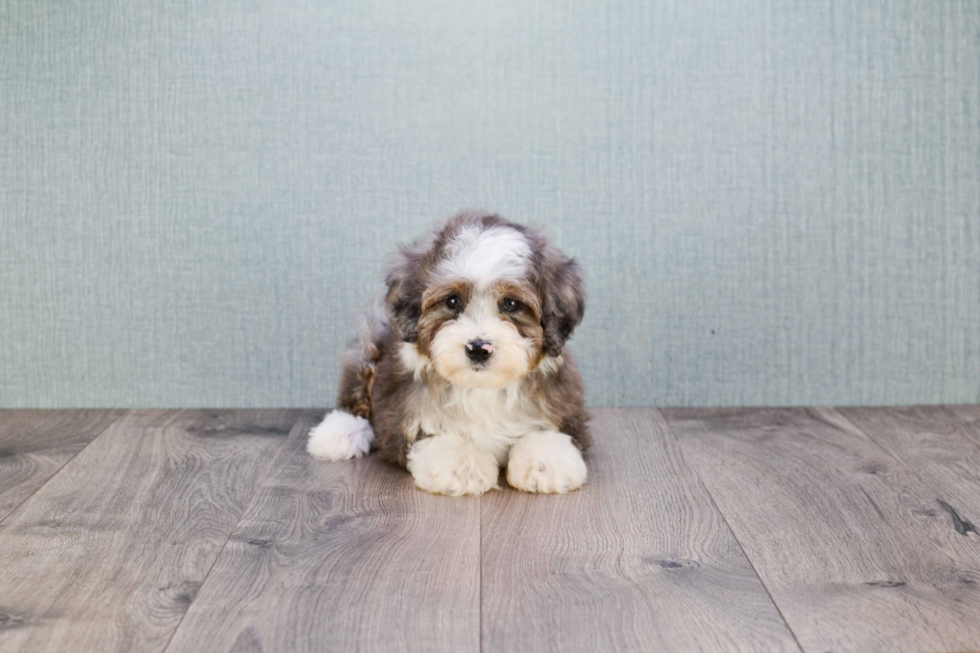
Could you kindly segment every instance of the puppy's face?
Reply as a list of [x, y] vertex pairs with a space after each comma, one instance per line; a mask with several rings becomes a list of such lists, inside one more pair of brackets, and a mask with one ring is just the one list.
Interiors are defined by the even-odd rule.
[[535, 368], [548, 356], [556, 357], [585, 310], [580, 279], [575, 263], [547, 244], [542, 236], [495, 216], [461, 214], [431, 236], [402, 251], [388, 275], [388, 302], [393, 324], [407, 342], [414, 342], [419, 355], [428, 359], [439, 376], [459, 386], [470, 388], [499, 388], [513, 383]]
[[427, 352], [437, 372], [444, 378], [460, 386], [472, 388], [502, 387], [522, 377], [541, 359], [543, 342], [538, 299], [532, 288], [524, 281], [498, 280], [482, 284], [463, 279], [430, 288], [424, 292], [422, 313], [419, 323], [419, 351]]

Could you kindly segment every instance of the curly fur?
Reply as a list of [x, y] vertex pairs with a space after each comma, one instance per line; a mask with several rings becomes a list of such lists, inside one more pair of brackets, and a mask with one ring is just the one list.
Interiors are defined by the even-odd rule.
[[[584, 316], [585, 300], [580, 266], [549, 243], [544, 234], [488, 213], [462, 212], [396, 253], [386, 273], [387, 293], [361, 315], [357, 337], [344, 354], [337, 410], [369, 421], [380, 456], [409, 469], [422, 489], [449, 494], [477, 494], [497, 486], [496, 465], [520, 466], [526, 482], [516, 481], [519, 490], [557, 492], [578, 488], [585, 479], [585, 465], [572, 460], [588, 448], [591, 440], [581, 378], [565, 344]], [[475, 362], [466, 356], [465, 344], [474, 337], [494, 343], [489, 361]], [[319, 442], [317, 451], [349, 451], [350, 446]], [[439, 442], [420, 445], [426, 439], [439, 437]], [[545, 474], [549, 457], [554, 463]]]

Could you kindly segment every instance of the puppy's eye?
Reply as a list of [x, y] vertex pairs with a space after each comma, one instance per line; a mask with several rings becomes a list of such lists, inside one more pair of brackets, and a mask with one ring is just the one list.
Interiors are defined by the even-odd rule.
[[461, 300], [459, 296], [454, 294], [448, 297], [445, 301], [446, 306], [451, 310], [455, 311], [460, 309], [461, 305]]
[[503, 300], [502, 305], [503, 311], [511, 313], [518, 311], [522, 306], [521, 302], [515, 299], [508, 297]]

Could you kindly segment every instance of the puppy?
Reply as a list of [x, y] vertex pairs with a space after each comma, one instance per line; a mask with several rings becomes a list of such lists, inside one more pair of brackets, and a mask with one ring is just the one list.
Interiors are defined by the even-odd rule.
[[499, 469], [505, 465], [507, 482], [519, 491], [562, 494], [583, 485], [588, 472], [582, 456], [591, 440], [580, 375], [564, 345], [585, 314], [583, 284], [578, 264], [550, 244], [542, 234], [492, 214], [464, 211], [396, 254], [386, 273], [387, 294], [362, 316], [358, 337], [344, 354], [337, 408], [311, 431], [307, 449], [314, 458], [333, 461], [363, 456], [376, 446], [383, 457], [408, 469], [420, 489], [446, 495], [479, 495], [498, 486]]

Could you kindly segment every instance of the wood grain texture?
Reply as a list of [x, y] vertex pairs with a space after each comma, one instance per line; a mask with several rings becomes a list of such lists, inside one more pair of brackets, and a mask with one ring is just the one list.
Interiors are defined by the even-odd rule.
[[0, 650], [9, 651], [160, 651], [166, 645], [296, 419], [296, 411], [134, 411], [120, 418], [71, 461], [64, 469], [0, 526]]
[[937, 509], [934, 491], [836, 412], [824, 409], [682, 409], [664, 411], [673, 430], [679, 437], [686, 457], [698, 472], [803, 648], [808, 651], [959, 651], [980, 649], [980, 539], [958, 534], [946, 513]]
[[372, 456], [359, 460], [329, 463], [313, 460], [305, 451], [307, 432], [318, 420], [301, 420], [195, 600], [167, 652], [187, 651], [442, 651], [465, 652], [479, 650], [480, 499], [434, 496], [415, 489], [410, 475]]
[[587, 459], [591, 477], [584, 488], [568, 495], [538, 496], [507, 490], [483, 496], [483, 649], [489, 651], [799, 651], [791, 634], [709, 496], [685, 461], [659, 413], [650, 409], [594, 410], [595, 445]]
[[980, 405], [954, 405], [946, 407], [949, 411], [962, 421], [962, 425], [959, 431], [962, 435], [980, 447]]
[[935, 509], [946, 512], [954, 527], [962, 535], [980, 538], [980, 464], [980, 446], [972, 441], [974, 436], [980, 436], [980, 424], [972, 424], [960, 418], [950, 409], [938, 406], [901, 408], [843, 408], [837, 410], [880, 446], [902, 462], [928, 486], [936, 492]]
[[121, 415], [123, 411], [105, 410], [0, 410], [0, 523], [90, 442]]

